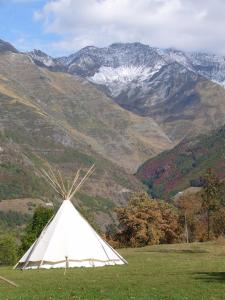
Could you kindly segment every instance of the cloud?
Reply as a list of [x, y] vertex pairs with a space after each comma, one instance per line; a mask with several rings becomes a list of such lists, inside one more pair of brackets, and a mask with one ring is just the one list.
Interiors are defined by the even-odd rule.
[[43, 22], [44, 29], [46, 33], [55, 33], [61, 36], [61, 40], [53, 45], [66, 52], [75, 50], [88, 45], [104, 46], [116, 42], [130, 42], [139, 41], [153, 46], [164, 47], [175, 47], [188, 50], [202, 50], [216, 52], [225, 53], [225, 41], [224, 37], [225, 19], [225, 0], [129, 0], [51, 0], [46, 3], [41, 11], [35, 12], [35, 19]]

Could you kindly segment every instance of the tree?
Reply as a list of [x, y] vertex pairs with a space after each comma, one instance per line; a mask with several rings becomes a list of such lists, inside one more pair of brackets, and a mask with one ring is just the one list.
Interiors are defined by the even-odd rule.
[[202, 196], [203, 202], [203, 207], [206, 211], [207, 217], [207, 236], [208, 240], [210, 239], [211, 223], [211, 214], [217, 210], [219, 208], [221, 200], [220, 197], [221, 197], [220, 192], [220, 182], [218, 177], [213, 173], [211, 169], [208, 169], [204, 177], [203, 178], [203, 192]]
[[213, 232], [216, 237], [223, 236], [225, 235], [225, 207], [220, 207], [215, 213], [214, 211], [212, 222], [212, 226]]
[[54, 212], [53, 209], [51, 209], [43, 207], [38, 207], [35, 211], [33, 217], [31, 221], [27, 226], [25, 230], [25, 232], [21, 239], [21, 243], [20, 252], [23, 253], [29, 249], [33, 242], [37, 239], [41, 232], [48, 222], [52, 217]]
[[17, 244], [15, 236], [9, 233], [5, 233], [5, 234], [0, 235], [0, 264], [5, 265], [14, 265], [17, 259]]
[[132, 194], [132, 195], [127, 206], [119, 208], [118, 207], [116, 211], [120, 226], [120, 232], [115, 235], [115, 239], [119, 240], [122, 245], [127, 246], [135, 247], [139, 246], [143, 246], [152, 244], [167, 243], [171, 243], [177, 240], [179, 231], [178, 216], [176, 211], [174, 207], [167, 203], [159, 200], [154, 200], [150, 198], [147, 194], [142, 192]]
[[187, 243], [191, 241], [191, 242], [197, 240], [203, 236], [205, 232], [201, 232], [199, 231], [202, 227], [200, 223], [201, 223], [202, 206], [202, 200], [200, 192], [195, 193], [191, 192], [183, 192], [181, 196], [180, 196], [174, 200], [174, 205], [177, 207], [179, 215], [179, 221], [184, 230], [184, 233], [185, 239]]

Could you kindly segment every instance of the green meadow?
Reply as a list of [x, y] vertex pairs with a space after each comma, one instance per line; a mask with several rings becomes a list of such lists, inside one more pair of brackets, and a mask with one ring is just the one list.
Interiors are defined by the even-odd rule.
[[157, 300], [161, 299], [186, 300], [191, 299], [202, 300], [225, 299], [225, 243], [212, 242], [210, 243], [196, 243], [188, 245], [184, 244], [152, 246], [143, 248], [129, 249], [123, 249], [119, 251], [128, 261], [129, 265], [121, 266], [86, 269], [85, 268], [77, 269], [68, 269], [64, 275], [64, 269], [38, 270], [29, 270], [23, 271], [17, 270], [13, 270], [9, 267], [0, 268], [0, 275], [16, 283], [19, 287], [14, 287], [2, 281], [0, 283], [0, 300], [65, 300], [69, 299], [84, 300], [112, 300], [133, 299]]

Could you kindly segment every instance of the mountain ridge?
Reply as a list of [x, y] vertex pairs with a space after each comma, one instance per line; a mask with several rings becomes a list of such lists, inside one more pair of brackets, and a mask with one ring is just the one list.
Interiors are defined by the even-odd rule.
[[[201, 53], [197, 54], [193, 53], [186, 53], [182, 51], [173, 49], [161, 49], [152, 47], [138, 43], [116, 43], [108, 47], [100, 48], [92, 46], [84, 48], [72, 55], [55, 60], [64, 67], [64, 72], [83, 77], [96, 86], [109, 97], [122, 107], [138, 115], [151, 117], [164, 131], [167, 136], [175, 143], [179, 142], [184, 136], [193, 135], [197, 135], [203, 131], [209, 131], [225, 123], [224, 112], [225, 114], [225, 96], [223, 84], [223, 77], [221, 74], [225, 73], [224, 57], [218, 58], [218, 56]], [[221, 61], [221, 66], [217, 64]]]
[[[61, 57], [52, 59], [56, 62], [57, 61], [63, 65], [69, 65], [79, 58], [84, 55], [93, 55], [93, 52], [97, 52], [106, 54], [114, 49], [130, 48], [145, 49], [146, 52], [151, 51], [160, 56], [163, 61], [168, 62], [176, 62], [201, 75], [223, 86], [225, 81], [225, 55], [216, 55], [216, 54], [199, 51], [186, 51], [174, 48], [162, 48], [152, 47], [148, 45], [137, 42], [135, 43], [116, 43], [112, 44], [107, 47], [100, 48], [95, 46], [87, 46], [68, 56]], [[32, 51], [27, 53], [32, 56], [33, 55]], [[208, 70], [205, 64], [210, 64]], [[122, 65], [129, 65], [125, 61]], [[146, 65], [143, 61], [141, 65]], [[131, 63], [134, 65], [136, 63]], [[72, 72], [71, 70], [68, 72]]]

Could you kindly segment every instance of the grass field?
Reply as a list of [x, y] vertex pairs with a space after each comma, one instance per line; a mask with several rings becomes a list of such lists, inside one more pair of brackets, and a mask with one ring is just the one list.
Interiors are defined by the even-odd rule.
[[64, 270], [60, 269], [56, 270], [42, 270], [14, 271], [9, 268], [0, 268], [0, 274], [15, 282], [19, 287], [15, 288], [3, 282], [0, 282], [0, 300], [65, 300], [69, 299], [84, 300], [103, 300], [142, 299], [149, 300], [168, 299], [184, 300], [191, 299], [202, 300], [225, 299], [225, 245], [216, 243], [203, 243], [205, 244], [177, 245], [164, 245], [135, 249], [124, 249], [119, 252], [128, 260], [129, 264], [125, 266], [121, 266], [87, 269], [68, 269], [64, 277]]

